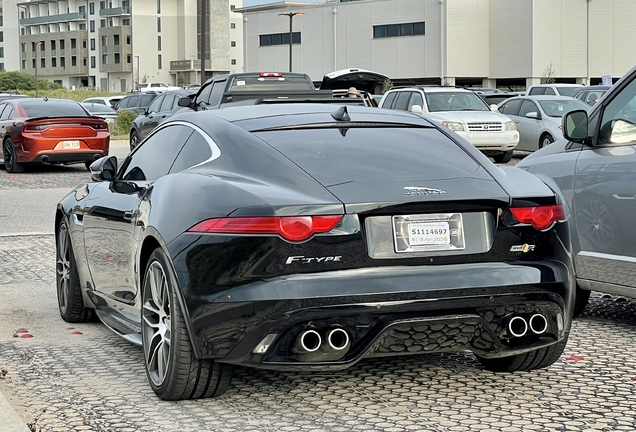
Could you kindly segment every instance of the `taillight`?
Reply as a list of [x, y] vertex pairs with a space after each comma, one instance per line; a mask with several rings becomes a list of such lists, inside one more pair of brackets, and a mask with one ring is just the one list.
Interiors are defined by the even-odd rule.
[[329, 215], [327, 216], [291, 216], [218, 218], [205, 220], [197, 224], [188, 230], [190, 232], [209, 233], [246, 234], [261, 234], [280, 235], [283, 239], [295, 242], [308, 240], [313, 234], [329, 232], [339, 223], [343, 216], [341, 215]]
[[282, 73], [278, 72], [262, 72], [258, 75], [261, 77], [281, 77], [283, 76]]
[[523, 207], [517, 207], [509, 208], [509, 211], [517, 222], [523, 224], [530, 224], [536, 229], [540, 231], [546, 230], [551, 227], [554, 223], [562, 221], [566, 219], [562, 205], [553, 205], [549, 206]]
[[45, 126], [41, 125], [29, 125], [25, 127], [26, 132], [27, 131], [41, 131], [45, 129]]

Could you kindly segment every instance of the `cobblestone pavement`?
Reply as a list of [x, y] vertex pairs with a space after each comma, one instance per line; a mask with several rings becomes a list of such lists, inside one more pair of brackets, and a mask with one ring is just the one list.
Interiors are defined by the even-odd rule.
[[59, 317], [54, 286], [54, 237], [50, 235], [0, 237], [0, 389], [27, 423], [34, 423], [32, 430], [45, 431], [405, 431], [611, 431], [636, 430], [636, 301], [594, 295], [589, 308], [575, 323], [566, 352], [556, 364], [545, 370], [511, 374], [496, 374], [483, 370], [470, 352], [367, 360], [345, 371], [324, 373], [276, 372], [237, 368], [229, 392], [217, 399], [175, 402], [164, 402], [155, 397], [147, 382], [140, 349], [111, 333], [100, 323], [69, 325]]

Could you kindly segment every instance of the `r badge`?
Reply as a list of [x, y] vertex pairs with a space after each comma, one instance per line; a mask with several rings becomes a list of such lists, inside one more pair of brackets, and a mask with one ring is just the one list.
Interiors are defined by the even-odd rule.
[[525, 245], [516, 245], [511, 247], [510, 252], [521, 252], [525, 253], [536, 250], [535, 249], [535, 245], [523, 244]]

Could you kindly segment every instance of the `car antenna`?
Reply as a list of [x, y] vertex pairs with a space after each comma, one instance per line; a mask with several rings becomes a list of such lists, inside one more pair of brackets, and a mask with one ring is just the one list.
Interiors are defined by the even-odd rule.
[[342, 121], [351, 121], [351, 119], [348, 113], [347, 108], [344, 104], [343, 106], [338, 109], [337, 110], [332, 112], [331, 115], [335, 120]]

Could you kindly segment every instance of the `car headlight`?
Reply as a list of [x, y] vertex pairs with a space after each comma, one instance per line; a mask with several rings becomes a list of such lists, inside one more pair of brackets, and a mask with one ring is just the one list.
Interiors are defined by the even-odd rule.
[[446, 121], [447, 122], [442, 122], [443, 126], [444, 126], [453, 131], [463, 131], [464, 129], [462, 124], [458, 122], [454, 122]]
[[509, 121], [505, 123], [505, 130], [508, 131], [512, 130], [516, 130], [516, 125], [514, 121]]

